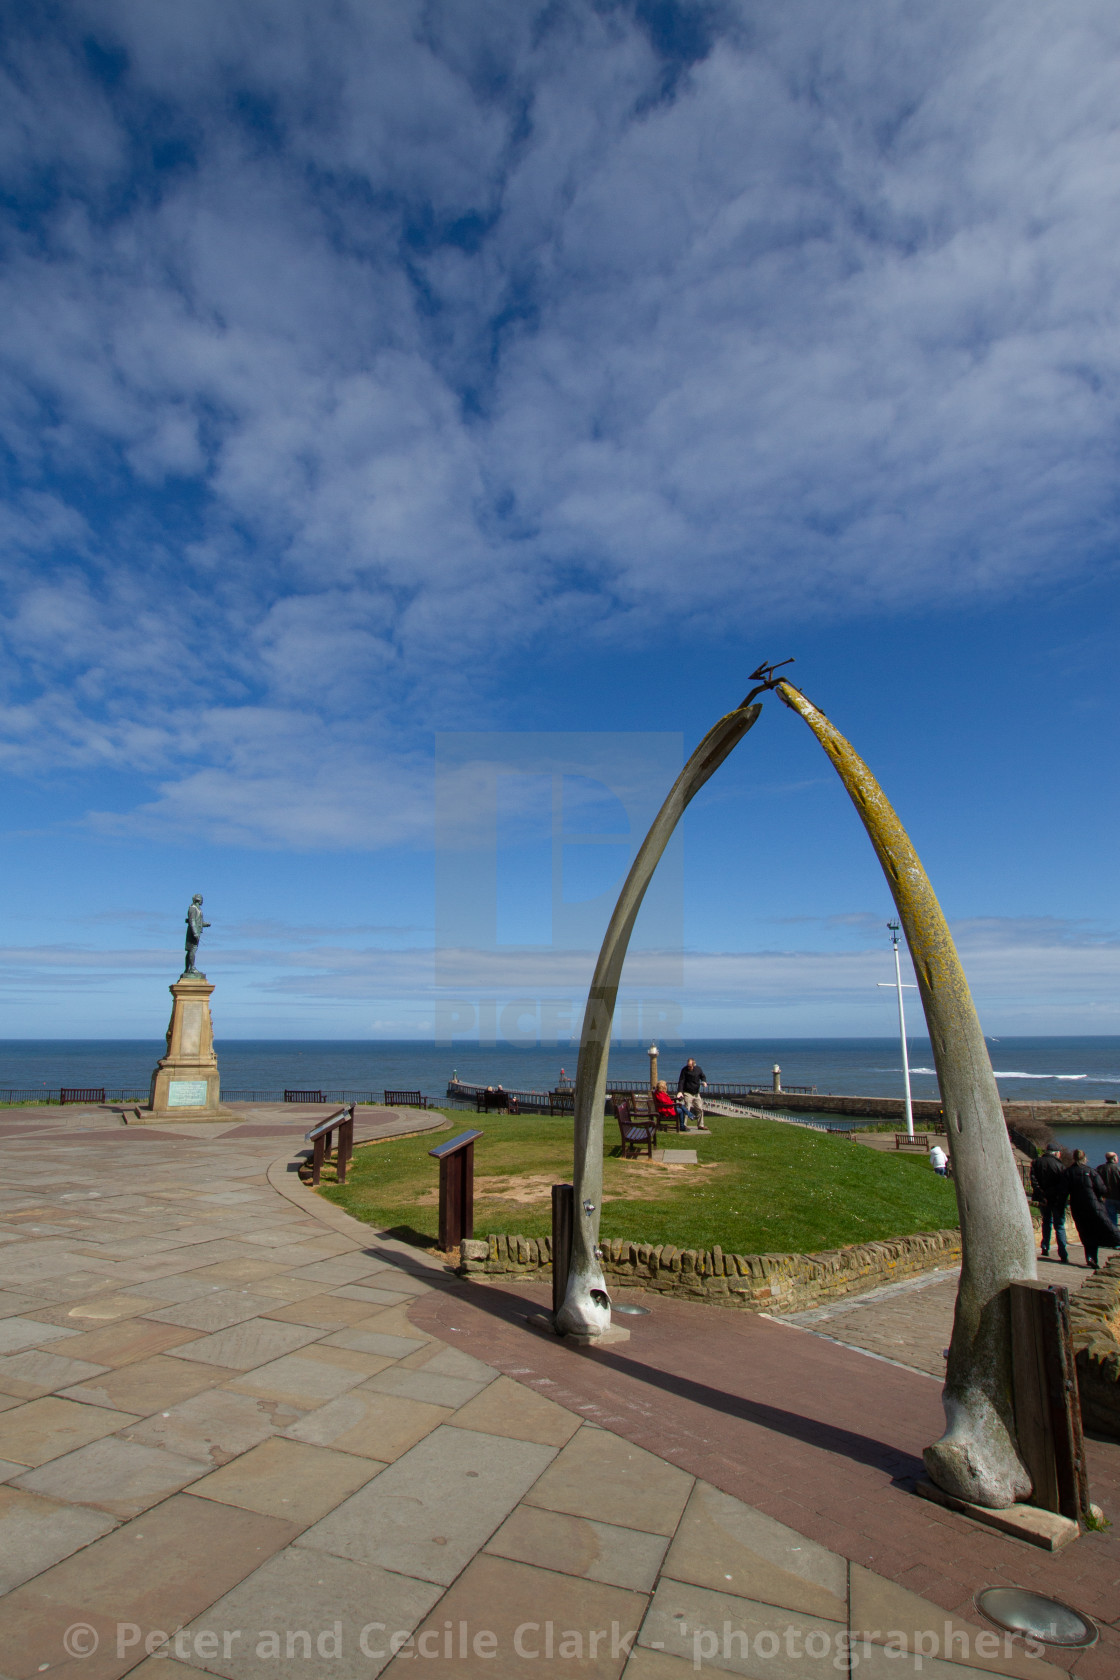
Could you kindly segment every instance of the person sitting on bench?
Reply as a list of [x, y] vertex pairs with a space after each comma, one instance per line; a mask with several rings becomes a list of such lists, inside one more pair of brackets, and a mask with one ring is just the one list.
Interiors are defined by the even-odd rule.
[[665, 1081], [659, 1081], [653, 1095], [654, 1108], [659, 1122], [663, 1120], [675, 1120], [679, 1132], [687, 1132], [689, 1128], [686, 1121], [684, 1108], [669, 1095]]

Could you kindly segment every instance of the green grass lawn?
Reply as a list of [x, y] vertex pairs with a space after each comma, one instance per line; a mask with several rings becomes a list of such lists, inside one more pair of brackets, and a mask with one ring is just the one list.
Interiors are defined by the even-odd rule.
[[[603, 1236], [690, 1248], [720, 1247], [729, 1252], [809, 1252], [958, 1225], [954, 1187], [933, 1172], [925, 1158], [878, 1152], [843, 1139], [774, 1122], [709, 1116], [710, 1134], [677, 1139], [676, 1134], [662, 1133], [666, 1146], [697, 1147], [699, 1163], [696, 1168], [669, 1168], [646, 1159], [621, 1160], [614, 1120], [605, 1127]], [[483, 1133], [475, 1149], [475, 1232], [538, 1236], [550, 1233], [550, 1186], [572, 1178], [572, 1119], [491, 1115], [480, 1117]], [[413, 1241], [434, 1247], [438, 1229], [438, 1165], [427, 1153], [449, 1133], [430, 1134], [358, 1147], [345, 1186], [324, 1185], [321, 1192], [354, 1216]], [[473, 1126], [472, 1118], [456, 1112], [450, 1117], [455, 1131]]]

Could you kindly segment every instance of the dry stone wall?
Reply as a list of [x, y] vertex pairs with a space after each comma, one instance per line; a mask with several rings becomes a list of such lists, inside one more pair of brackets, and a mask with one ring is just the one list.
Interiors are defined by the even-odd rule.
[[1076, 1356], [1082, 1417], [1086, 1427], [1120, 1440], [1120, 1256], [1114, 1256], [1070, 1298], [1071, 1325]]
[[[608, 1283], [755, 1312], [797, 1312], [821, 1305], [836, 1297], [857, 1293], [960, 1262], [960, 1230], [942, 1230], [814, 1254], [726, 1254], [718, 1245], [706, 1251], [604, 1238], [601, 1263]], [[460, 1273], [464, 1276], [534, 1278], [551, 1277], [551, 1238], [490, 1235], [487, 1240], [465, 1240], [460, 1247]]]

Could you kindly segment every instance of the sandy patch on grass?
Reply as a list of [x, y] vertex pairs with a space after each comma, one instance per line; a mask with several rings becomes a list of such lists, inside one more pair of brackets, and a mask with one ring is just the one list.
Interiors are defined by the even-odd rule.
[[[684, 1167], [644, 1159], [613, 1163], [604, 1190], [604, 1203], [616, 1200], [659, 1200], [664, 1195], [668, 1182], [678, 1182], [683, 1174], [704, 1180], [726, 1169], [726, 1164], [722, 1163]], [[552, 1174], [528, 1173], [506, 1175], [476, 1176], [474, 1183], [475, 1202], [522, 1206], [546, 1205], [550, 1203], [552, 1185], [558, 1181]], [[419, 1206], [438, 1204], [438, 1187], [432, 1187], [416, 1198]], [[624, 1184], [619, 1187], [618, 1178], [624, 1178]]]

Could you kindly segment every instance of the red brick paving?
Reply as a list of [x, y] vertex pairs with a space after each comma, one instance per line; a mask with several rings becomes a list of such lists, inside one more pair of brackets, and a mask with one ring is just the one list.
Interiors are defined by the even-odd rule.
[[[1079, 1657], [1047, 1653], [1083, 1680], [1116, 1680], [1120, 1675], [1120, 1539], [1116, 1530], [1087, 1534], [1056, 1556], [997, 1533], [918, 1498], [910, 1489], [922, 1471], [921, 1450], [943, 1432], [939, 1383], [926, 1376], [815, 1336], [743, 1312], [656, 1299], [650, 1317], [627, 1319], [632, 1341], [609, 1349], [579, 1350], [528, 1329], [527, 1315], [549, 1300], [547, 1287], [483, 1285], [455, 1280], [410, 1305], [411, 1320], [593, 1421], [695, 1474], [847, 1557], [974, 1622], [973, 1594], [985, 1585], [1014, 1583], [1064, 1599], [1102, 1623], [1099, 1646]], [[1092, 1496], [1114, 1523], [1120, 1523], [1120, 1444], [1092, 1439], [1087, 1443]]]

